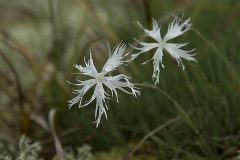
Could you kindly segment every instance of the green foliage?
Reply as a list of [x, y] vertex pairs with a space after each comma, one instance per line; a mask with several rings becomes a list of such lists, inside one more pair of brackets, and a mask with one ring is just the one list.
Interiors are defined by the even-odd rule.
[[[0, 16], [0, 65], [0, 91], [0, 141], [5, 150], [1, 150], [2, 159], [15, 157], [27, 155], [22, 153], [29, 153], [33, 159], [35, 153], [41, 149], [38, 143], [30, 143], [26, 137], [21, 143], [23, 149], [10, 154], [7, 146], [3, 144], [9, 144], [17, 150], [17, 137], [23, 133], [30, 135], [31, 139], [40, 141], [42, 145], [41, 155], [46, 159], [51, 159], [56, 155], [52, 136], [48, 129], [47, 116], [51, 108], [58, 108], [60, 111], [56, 118], [55, 124], [58, 136], [63, 146], [69, 146], [75, 147], [87, 143], [92, 147], [92, 153], [88, 147], [87, 152], [104, 159], [123, 159], [134, 147], [141, 138], [157, 127], [165, 123], [172, 118], [186, 113], [192, 109], [197, 109], [190, 116], [181, 119], [167, 126], [149, 138], [134, 154], [132, 158], [173, 159], [237, 159], [240, 142], [239, 130], [240, 122], [240, 111], [239, 107], [240, 91], [240, 62], [239, 46], [240, 4], [239, 0], [225, 1], [214, 0], [188, 1], [182, 0], [168, 1], [148, 0], [136, 1], [132, 0], [124, 1], [117, 0], [113, 1], [78, 0], [72, 1], [63, 0], [57, 1], [27, 1], [2, 1], [0, 13], [8, 17]], [[71, 92], [71, 86], [65, 80], [74, 82], [78, 79], [84, 79], [83, 75], [75, 74], [74, 64], [83, 64], [85, 55], [87, 60], [91, 48], [97, 69], [101, 67], [106, 61], [109, 53], [104, 41], [108, 41], [111, 48], [121, 41], [137, 46], [132, 37], [145, 41], [142, 30], [137, 24], [137, 20], [145, 27], [151, 28], [151, 17], [157, 20], [164, 34], [169, 23], [172, 19], [171, 12], [180, 16], [184, 13], [183, 19], [190, 17], [194, 27], [184, 35], [175, 40], [180, 42], [191, 41], [184, 49], [189, 50], [196, 48], [197, 63], [183, 61], [187, 69], [183, 71], [170, 56], [164, 54], [163, 61], [165, 68], [161, 68], [160, 82], [157, 86], [181, 106], [176, 109], [176, 104], [167, 96], [153, 88], [140, 86], [142, 95], [136, 99], [119, 91], [119, 104], [113, 97], [109, 101], [108, 120], [102, 119], [100, 126], [96, 130], [94, 120], [95, 102], [85, 107], [79, 109], [77, 105], [68, 110], [66, 102], [74, 96]], [[131, 82], [140, 83], [146, 82], [154, 84], [151, 78], [152, 70], [152, 62], [141, 65], [146, 59], [150, 59], [153, 53], [145, 53], [127, 66], [122, 67], [115, 73], [123, 73], [131, 77]], [[82, 156], [81, 151], [69, 149], [71, 155], [76, 159]], [[136, 53], [129, 45], [127, 52]], [[88, 93], [84, 100], [88, 100], [92, 93]]]

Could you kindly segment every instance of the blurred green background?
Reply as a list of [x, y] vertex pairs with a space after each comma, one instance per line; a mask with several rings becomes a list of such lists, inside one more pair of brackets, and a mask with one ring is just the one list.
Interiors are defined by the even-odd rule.
[[[25, 134], [33, 141], [40, 141], [42, 146], [40, 156], [50, 160], [56, 153], [53, 136], [49, 130], [49, 116], [52, 109], [57, 109], [54, 125], [63, 147], [70, 146], [74, 148], [87, 144], [91, 146], [92, 159], [113, 160], [124, 159], [143, 137], [159, 126], [166, 124], [167, 125], [144, 141], [134, 154], [132, 159], [153, 159], [174, 160], [178, 159], [197, 160], [209, 159], [214, 160], [235, 160], [239, 155], [240, 147], [240, 65], [239, 61], [240, 39], [240, 0], [174, 0], [170, 1], [156, 0], [60, 0], [43, 0], [39, 1], [33, 0], [12, 1], [0, 0], [0, 134], [1, 143], [7, 148], [7, 144], [17, 146], [21, 135]], [[195, 48], [197, 63], [182, 60], [186, 67], [184, 72], [166, 52], [163, 59], [164, 68], [160, 68], [160, 83], [154, 88], [141, 86], [141, 96], [136, 98], [119, 91], [119, 104], [114, 97], [107, 102], [109, 107], [107, 121], [104, 116], [99, 127], [95, 129], [94, 119], [95, 101], [84, 108], [79, 108], [77, 104], [69, 110], [66, 103], [75, 96], [71, 91], [72, 85], [68, 84], [66, 80], [74, 83], [78, 79], [83, 79], [82, 75], [74, 75], [73, 72], [78, 72], [72, 65], [77, 64], [84, 65], [84, 56], [87, 60], [91, 49], [96, 68], [100, 71], [109, 56], [106, 40], [112, 48], [122, 41], [136, 46], [138, 45], [133, 37], [146, 42], [152, 41], [145, 37], [143, 31], [138, 25], [137, 20], [146, 28], [152, 28], [152, 17], [162, 26], [161, 33], [165, 34], [169, 24], [174, 19], [170, 14], [175, 14], [187, 20], [190, 16], [193, 28], [182, 36], [173, 40], [177, 43], [191, 42], [183, 49], [190, 50]], [[112, 74], [123, 73], [131, 77], [131, 82], [140, 83], [147, 82], [153, 84], [152, 77], [152, 61], [144, 65], [140, 64], [151, 58], [153, 53], [149, 52], [142, 55], [127, 66], [122, 66]], [[129, 44], [126, 52], [136, 53]], [[178, 116], [182, 116], [172, 123], [168, 124], [169, 120], [176, 118]], [[92, 90], [85, 96], [85, 100], [89, 100]], [[18, 155], [18, 151], [10, 153], [13, 157]], [[157, 88], [160, 88], [163, 92], [159, 92]], [[171, 100], [166, 94], [172, 97]]]

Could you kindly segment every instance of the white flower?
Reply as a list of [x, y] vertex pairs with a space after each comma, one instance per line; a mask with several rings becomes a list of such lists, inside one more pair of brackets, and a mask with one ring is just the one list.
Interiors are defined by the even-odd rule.
[[194, 49], [190, 51], [185, 51], [181, 49], [180, 48], [187, 45], [189, 42], [181, 44], [172, 43], [166, 42], [169, 40], [179, 36], [183, 34], [190, 29], [191, 24], [189, 24], [190, 18], [184, 22], [180, 24], [180, 20], [177, 19], [177, 16], [169, 25], [168, 30], [164, 38], [162, 39], [160, 31], [161, 27], [160, 26], [159, 28], [157, 23], [153, 18], [153, 29], [151, 30], [144, 29], [138, 21], [138, 23], [140, 27], [144, 30], [146, 36], [148, 36], [152, 38], [157, 42], [155, 43], [150, 43], [140, 42], [134, 38], [137, 42], [139, 42], [142, 46], [141, 48], [133, 47], [135, 49], [139, 50], [139, 52], [131, 55], [131, 60], [133, 60], [141, 54], [150, 50], [156, 48], [155, 54], [154, 54], [153, 58], [142, 64], [144, 64], [150, 61], [151, 60], [153, 60], [153, 66], [154, 70], [152, 76], [153, 80], [156, 79], [155, 84], [159, 83], [159, 75], [160, 71], [159, 66], [161, 62], [161, 64], [164, 69], [164, 65], [162, 63], [163, 49], [167, 50], [171, 55], [173, 57], [177, 60], [178, 65], [179, 65], [179, 61], [183, 68], [184, 70], [184, 64], [183, 66], [181, 57], [190, 61], [195, 61], [196, 63], [196, 59], [192, 57], [196, 54], [191, 55], [187, 53], [191, 53]]
[[[68, 103], [69, 108], [70, 108], [75, 104], [79, 102], [79, 108], [85, 106], [89, 104], [96, 98], [95, 120], [96, 126], [97, 128], [100, 123], [101, 117], [104, 112], [105, 115], [107, 119], [106, 109], [108, 109], [105, 100], [109, 96], [104, 90], [103, 84], [111, 91], [112, 97], [114, 93], [118, 102], [118, 94], [116, 90], [117, 89], [121, 90], [127, 94], [131, 94], [136, 97], [138, 95], [140, 95], [140, 91], [137, 91], [133, 84], [128, 81], [129, 77], [123, 74], [121, 74], [114, 76], [107, 76], [107, 72], [108, 73], [114, 70], [119, 66], [128, 61], [122, 61], [124, 51], [126, 47], [125, 43], [124, 45], [118, 44], [120, 45], [116, 46], [112, 54], [109, 58], [106, 63], [103, 67], [102, 71], [99, 74], [95, 67], [93, 61], [92, 56], [90, 51], [90, 59], [86, 62], [85, 60], [86, 67], [84, 67], [80, 65], [74, 65], [80, 72], [80, 74], [86, 75], [94, 78], [84, 81], [76, 80], [80, 83], [75, 84], [68, 82], [71, 84], [79, 86], [82, 86], [82, 89], [78, 90], [73, 89], [73, 93], [78, 95], [73, 99], [68, 101], [69, 105]], [[96, 85], [94, 92], [90, 100], [86, 102], [83, 106], [81, 103], [82, 99], [86, 92], [94, 85]], [[125, 88], [129, 88], [131, 90], [126, 90]]]

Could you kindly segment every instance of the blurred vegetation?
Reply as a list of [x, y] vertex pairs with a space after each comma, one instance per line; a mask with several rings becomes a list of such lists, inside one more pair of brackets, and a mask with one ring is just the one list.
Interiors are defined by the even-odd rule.
[[[178, 159], [199, 160], [209, 159], [214, 160], [235, 160], [239, 158], [240, 144], [240, 108], [239, 104], [240, 96], [240, 53], [240, 0], [176, 0], [170, 1], [148, 0], [98, 0], [43, 0], [39, 1], [25, 0], [20, 1], [14, 0], [8, 1], [0, 0], [0, 6], [0, 128], [1, 154], [18, 157], [20, 136], [24, 134], [34, 142], [37, 141], [41, 143], [42, 149], [39, 155], [45, 159], [52, 159], [57, 155], [59, 159], [64, 159], [66, 147], [76, 148], [85, 144], [90, 145], [92, 149], [93, 159], [123, 159], [129, 155], [145, 135], [143, 142], [133, 155], [131, 159], [159, 159], [174, 160]], [[88, 57], [91, 48], [95, 64], [98, 69], [105, 63], [109, 55], [108, 49], [105, 43], [107, 41], [112, 48], [122, 41], [137, 46], [132, 37], [146, 41], [143, 31], [137, 24], [138, 20], [145, 28], [151, 28], [151, 18], [155, 18], [162, 27], [161, 32], [166, 33], [169, 22], [174, 18], [170, 14], [182, 15], [184, 12], [184, 19], [191, 17], [192, 29], [174, 41], [180, 43], [191, 41], [184, 49], [189, 50], [196, 48], [198, 63], [183, 61], [186, 67], [184, 72], [168, 54], [164, 54], [163, 62], [166, 68], [161, 68], [160, 82], [156, 87], [142, 82], [154, 83], [151, 78], [152, 70], [152, 63], [140, 64], [151, 58], [151, 53], [142, 55], [129, 65], [120, 67], [115, 73], [123, 73], [131, 77], [131, 82], [142, 84], [140, 97], [134, 98], [119, 91], [119, 103], [113, 98], [109, 101], [108, 120], [102, 119], [100, 126], [96, 129], [93, 123], [94, 119], [95, 102], [83, 108], [79, 109], [77, 105], [68, 110], [67, 102], [75, 96], [71, 92], [71, 85], [65, 81], [76, 82], [76, 79], [82, 79], [82, 75], [74, 75], [74, 64], [84, 64], [84, 57]], [[126, 53], [135, 51], [129, 46]], [[72, 149], [70, 153], [82, 153]], [[15, 150], [7, 149], [10, 144]], [[88, 99], [91, 93], [84, 98]]]

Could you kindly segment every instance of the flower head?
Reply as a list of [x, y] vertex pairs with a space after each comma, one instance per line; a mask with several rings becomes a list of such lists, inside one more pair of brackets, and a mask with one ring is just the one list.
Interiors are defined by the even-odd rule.
[[[192, 57], [196, 54], [191, 55], [187, 53], [189, 53], [195, 50], [194, 49], [190, 51], [185, 51], [181, 49], [180, 48], [187, 45], [190, 42], [188, 42], [181, 44], [172, 43], [166, 42], [171, 39], [175, 38], [183, 34], [190, 29], [191, 24], [189, 23], [190, 19], [190, 18], [181, 24], [180, 21], [177, 16], [169, 25], [168, 30], [165, 36], [164, 35], [163, 39], [160, 32], [161, 28], [160, 26], [159, 28], [157, 23], [153, 18], [153, 28], [152, 30], [148, 30], [143, 28], [140, 23], [138, 23], [140, 27], [144, 30], [146, 36], [148, 36], [152, 38], [156, 41], [155, 43], [151, 43], [139, 42], [139, 41], [135, 39], [142, 46], [141, 48], [133, 47], [134, 49], [139, 50], [139, 52], [131, 55], [131, 60], [133, 60], [141, 54], [145, 52], [147, 52], [155, 48], [156, 48], [156, 50], [153, 57], [148, 61], [153, 60], [153, 67], [154, 71], [152, 77], [154, 81], [155, 78], [155, 84], [159, 83], [159, 75], [160, 71], [159, 66], [161, 62], [161, 64], [164, 69], [164, 65], [162, 64], [163, 50], [163, 49], [167, 50], [169, 54], [177, 60], [178, 65], [181, 64], [184, 70], [184, 66], [181, 58], [187, 59], [187, 60], [196, 62], [196, 59]], [[148, 62], [149, 61], [142, 63], [144, 64]]]
[[[124, 92], [128, 94], [131, 94], [136, 97], [136, 96], [140, 94], [140, 91], [137, 91], [133, 84], [129, 82], [130, 78], [123, 74], [121, 74], [114, 76], [107, 76], [107, 74], [126, 62], [128, 61], [122, 61], [124, 51], [126, 47], [126, 45], [122, 44], [124, 45], [118, 44], [120, 45], [116, 46], [112, 54], [107, 61], [103, 67], [101, 72], [99, 74], [95, 67], [93, 61], [92, 56], [90, 51], [90, 58], [87, 62], [85, 61], [86, 66], [84, 67], [80, 65], [74, 65], [80, 72], [80, 74], [86, 75], [92, 77], [92, 79], [87, 80], [83, 81], [77, 80], [79, 83], [75, 84], [68, 82], [71, 84], [78, 86], [82, 86], [81, 90], [77, 90], [73, 89], [73, 93], [78, 95], [73, 99], [68, 101], [69, 105], [68, 103], [69, 108], [70, 108], [75, 104], [79, 102], [79, 108], [85, 106], [86, 106], [96, 99], [95, 120], [96, 126], [97, 128], [100, 123], [101, 117], [104, 112], [105, 115], [107, 119], [106, 109], [107, 110], [108, 109], [106, 103], [105, 99], [109, 97], [109, 96], [104, 90], [103, 83], [111, 92], [112, 96], [115, 95], [118, 102], [118, 94], [116, 89], [122, 90]], [[94, 92], [90, 100], [86, 101], [84, 105], [81, 105], [82, 99], [85, 94], [92, 86], [96, 85], [94, 91]], [[126, 88], [130, 88], [128, 90], [124, 89]]]

